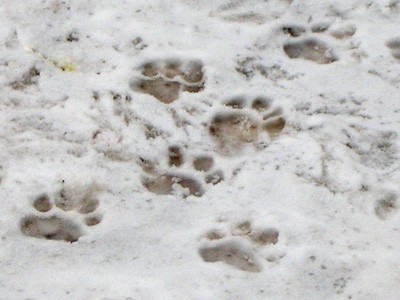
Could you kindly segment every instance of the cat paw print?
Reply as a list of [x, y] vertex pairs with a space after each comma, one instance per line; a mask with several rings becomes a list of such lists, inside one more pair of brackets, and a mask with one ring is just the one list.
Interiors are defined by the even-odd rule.
[[201, 61], [197, 60], [184, 61], [178, 60], [159, 61], [153, 61], [147, 62], [140, 67], [141, 75], [131, 83], [131, 88], [135, 91], [151, 95], [161, 102], [168, 104], [173, 102], [179, 98], [181, 92], [198, 93], [204, 89], [204, 82], [203, 65]]
[[294, 24], [281, 27], [281, 31], [290, 38], [284, 43], [283, 48], [285, 54], [292, 59], [305, 59], [320, 64], [329, 64], [339, 60], [339, 58], [335, 53], [332, 46], [322, 40], [319, 36], [325, 35], [327, 39], [327, 33], [336, 40], [342, 40], [353, 36], [356, 31], [356, 27], [351, 24], [340, 24], [332, 25], [326, 21], [312, 24], [309, 29], [304, 26]]
[[215, 161], [213, 157], [207, 154], [202, 154], [191, 156], [186, 155], [181, 146], [173, 145], [168, 148], [166, 163], [166, 167], [163, 167], [163, 161], [154, 162], [140, 157], [138, 161], [146, 175], [142, 179], [142, 184], [148, 191], [157, 195], [181, 194], [184, 198], [190, 195], [201, 197], [205, 192], [205, 186], [217, 184], [224, 180], [224, 176], [223, 171], [215, 167]]
[[398, 38], [393, 38], [387, 41], [386, 44], [387, 48], [389, 49], [391, 53], [394, 58], [400, 60], [400, 37], [396, 37]]
[[64, 186], [54, 198], [54, 202], [47, 194], [40, 195], [33, 201], [32, 205], [35, 212], [22, 218], [20, 222], [20, 229], [23, 234], [30, 237], [52, 240], [62, 240], [71, 243], [78, 241], [85, 233], [87, 227], [95, 226], [102, 221], [102, 214], [98, 213], [99, 201], [96, 197], [91, 187], [78, 187]]
[[[215, 229], [208, 231], [202, 239], [202, 245], [199, 249], [199, 254], [204, 262], [213, 263], [221, 262], [243, 271], [257, 273], [262, 271], [262, 260], [259, 254], [263, 249], [270, 247], [278, 243], [279, 237], [279, 231], [274, 228], [253, 228], [251, 222], [247, 221], [235, 225], [230, 228], [225, 228], [221, 230]], [[268, 261], [272, 261], [279, 258], [283, 256], [278, 254], [278, 258], [271, 254], [264, 258]]]
[[264, 132], [268, 134], [270, 140], [274, 140], [279, 137], [286, 124], [286, 121], [282, 114], [282, 109], [274, 105], [273, 101], [265, 97], [259, 97], [251, 98], [242, 96], [240, 97], [232, 98], [224, 103], [224, 109], [213, 116], [209, 124], [209, 133], [216, 141], [221, 151], [226, 154], [235, 153], [243, 145], [256, 142], [258, 141], [260, 133]]

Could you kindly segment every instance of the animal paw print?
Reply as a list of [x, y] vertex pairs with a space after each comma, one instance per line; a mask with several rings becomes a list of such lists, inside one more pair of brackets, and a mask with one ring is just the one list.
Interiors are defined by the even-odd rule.
[[204, 89], [204, 83], [203, 79], [204, 75], [202, 70], [203, 66], [202, 62], [198, 60], [195, 60], [183, 62], [178, 60], [169, 60], [165, 61], [154, 61], [145, 63], [141, 68], [141, 77], [131, 83], [131, 88], [136, 91], [148, 94], [153, 96], [160, 101], [167, 104], [171, 103], [178, 99], [181, 91], [185, 91], [191, 93], [198, 93]]
[[393, 38], [389, 40], [386, 42], [386, 46], [389, 48], [391, 53], [393, 57], [400, 60], [400, 37], [396, 37], [398, 38]]
[[283, 50], [287, 56], [292, 59], [303, 59], [312, 61], [321, 64], [328, 64], [337, 61], [339, 58], [334, 52], [331, 46], [317, 38], [317, 34], [323, 34], [328, 31], [332, 37], [339, 40], [351, 37], [356, 31], [356, 27], [351, 24], [338, 25], [331, 28], [331, 24], [323, 22], [311, 24], [311, 30], [312, 34], [307, 34], [307, 28], [301, 25], [292, 25], [284, 26], [280, 29], [291, 38], [283, 44]]
[[279, 107], [273, 107], [273, 101], [265, 97], [258, 97], [254, 98], [249, 101], [244, 97], [232, 98], [225, 102], [225, 109], [214, 116], [211, 120], [209, 126], [209, 133], [218, 143], [222, 152], [229, 153], [236, 151], [242, 145], [256, 142], [261, 132], [266, 132], [272, 141], [280, 135], [286, 124], [286, 120], [282, 115], [282, 109]]
[[[30, 237], [52, 240], [61, 240], [72, 243], [78, 241], [80, 237], [85, 234], [85, 228], [99, 224], [102, 220], [102, 214], [96, 212], [99, 206], [99, 201], [95, 196], [91, 188], [85, 188], [78, 191], [67, 186], [62, 188], [53, 201], [50, 198], [47, 194], [40, 195], [34, 200], [32, 205], [36, 213], [23, 217], [20, 223], [20, 229], [23, 234]], [[81, 195], [75, 192], [83, 192]]]
[[262, 265], [257, 253], [263, 248], [269, 245], [274, 245], [278, 243], [279, 237], [279, 232], [276, 228], [254, 229], [249, 221], [245, 221], [235, 225], [234, 227], [226, 230], [212, 230], [207, 233], [203, 239], [203, 244], [199, 250], [199, 254], [203, 260], [203, 261], [211, 263], [222, 262], [239, 270], [250, 272], [262, 272]]
[[378, 200], [376, 200], [374, 210], [377, 217], [382, 220], [387, 220], [394, 216], [398, 211], [399, 210], [398, 195], [394, 192], [385, 191], [380, 192], [382, 193]]
[[[181, 193], [184, 198], [190, 195], [201, 197], [205, 192], [204, 185], [215, 185], [221, 182], [224, 178], [223, 172], [215, 167], [215, 162], [213, 157], [205, 154], [197, 155], [186, 159], [183, 149], [179, 146], [174, 145], [168, 148], [167, 161], [167, 171], [163, 171], [164, 168], [160, 167], [160, 162], [153, 162], [139, 157], [139, 164], [147, 175], [142, 178], [142, 185], [149, 191], [158, 195], [165, 195]], [[186, 172], [181, 170], [186, 168]]]

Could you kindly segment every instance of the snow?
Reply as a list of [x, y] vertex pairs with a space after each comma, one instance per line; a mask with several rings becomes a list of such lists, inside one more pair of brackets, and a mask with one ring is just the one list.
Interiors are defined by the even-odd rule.
[[0, 299], [400, 299], [400, 255], [399, 182], [400, 80], [400, 37], [398, 33], [400, 2], [393, 0], [304, 1], [292, 0], [144, 1], [0, 0], [0, 198], [3, 206], [0, 215]]

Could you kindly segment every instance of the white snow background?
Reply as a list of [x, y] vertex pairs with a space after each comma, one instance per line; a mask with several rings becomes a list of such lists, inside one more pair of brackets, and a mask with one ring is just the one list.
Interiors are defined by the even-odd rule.
[[[93, 0], [82, 1], [38, 0], [0, 0], [0, 235], [0, 299], [400, 299], [400, 175], [399, 152], [400, 95], [400, 2], [396, 0], [264, 0], [179, 0], [175, 1]], [[142, 87], [159, 83], [174, 92], [176, 97], [163, 102]], [[209, 170], [195, 169], [194, 161], [206, 157], [212, 166]], [[272, 133], [263, 129], [269, 121], [285, 125]], [[201, 79], [190, 79], [192, 68]], [[266, 105], [258, 110], [257, 99]]]

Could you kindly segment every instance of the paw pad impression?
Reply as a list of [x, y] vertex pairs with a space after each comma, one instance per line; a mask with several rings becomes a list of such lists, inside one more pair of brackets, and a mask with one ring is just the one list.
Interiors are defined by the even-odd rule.
[[161, 102], [168, 104], [173, 102], [178, 99], [181, 91], [185, 91], [191, 93], [198, 93], [204, 89], [204, 83], [203, 79], [204, 75], [202, 70], [203, 66], [202, 62], [198, 60], [185, 61], [173, 60], [167, 61], [154, 61], [145, 63], [141, 68], [141, 78], [131, 83], [131, 88], [136, 91], [148, 94], [153, 96]]
[[281, 29], [283, 33], [289, 36], [289, 40], [284, 43], [283, 48], [285, 54], [292, 59], [305, 59], [320, 64], [329, 64], [339, 60], [338, 56], [334, 52], [331, 46], [316, 36], [321, 35], [325, 36], [327, 31], [329, 31], [330, 35], [336, 39], [343, 39], [353, 36], [357, 29], [351, 24], [336, 26], [330, 30], [331, 23], [321, 22], [320, 23], [316, 23], [311, 26], [311, 33], [307, 33], [307, 28], [301, 25], [295, 24], [283, 26]]
[[22, 217], [20, 224], [20, 229], [23, 234], [30, 237], [54, 240], [61, 240], [72, 243], [78, 241], [80, 237], [84, 235], [86, 226], [93, 226], [99, 224], [102, 220], [102, 215], [96, 212], [99, 206], [99, 200], [94, 196], [93, 189], [86, 187], [79, 190], [67, 186], [62, 188], [53, 202], [47, 194], [43, 194], [39, 196], [34, 200], [32, 205], [37, 213]]
[[209, 263], [222, 262], [242, 271], [258, 273], [262, 271], [262, 265], [257, 256], [257, 252], [263, 247], [270, 245], [274, 245], [278, 243], [279, 235], [279, 231], [274, 228], [257, 229], [253, 229], [249, 220], [235, 225], [233, 229], [229, 231], [211, 230], [205, 235], [204, 244], [200, 247], [199, 254], [204, 261]]
[[[205, 193], [204, 184], [210, 184], [215, 185], [221, 182], [224, 178], [223, 172], [215, 167], [214, 157], [204, 154], [196, 155], [193, 157], [187, 158], [181, 146], [173, 145], [168, 148], [168, 153], [167, 160], [168, 166], [166, 171], [160, 170], [159, 163], [149, 161], [144, 159], [140, 159], [139, 163], [143, 170], [147, 175], [143, 177], [142, 182], [143, 186], [149, 191], [158, 195], [164, 195], [173, 194], [180, 191], [184, 197], [191, 195], [200, 197]], [[186, 163], [186, 171], [181, 170]]]
[[209, 124], [209, 133], [218, 143], [221, 149], [226, 152], [230, 152], [244, 144], [257, 142], [260, 132], [263, 131], [267, 133], [272, 141], [280, 135], [286, 124], [286, 120], [282, 115], [282, 109], [279, 107], [273, 107], [273, 101], [265, 97], [256, 97], [249, 101], [244, 97], [236, 97], [225, 102], [225, 109], [214, 115]]

